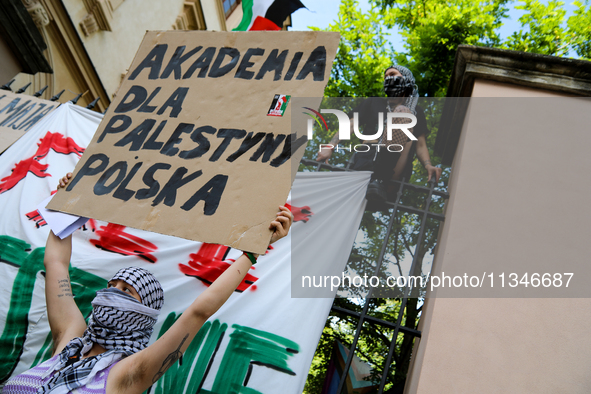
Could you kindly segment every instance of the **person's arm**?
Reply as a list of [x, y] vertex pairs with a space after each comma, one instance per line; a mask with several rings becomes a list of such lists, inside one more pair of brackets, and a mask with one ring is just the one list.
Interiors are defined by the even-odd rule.
[[[81, 336], [87, 327], [83, 316], [74, 301], [68, 270], [72, 251], [72, 235], [62, 240], [50, 230], [45, 249], [44, 262], [46, 274], [45, 279], [45, 290], [48, 318], [53, 341], [53, 355], [59, 353], [71, 339]], [[60, 180], [60, 187], [65, 186], [73, 174], [69, 174]]]
[[[332, 155], [333, 149], [326, 148], [322, 148], [319, 152], [317, 156], [316, 161], [328, 163], [329, 160]], [[338, 132], [337, 131], [329, 143], [331, 145], [334, 147], [338, 145], [340, 141]], [[352, 121], [351, 124], [352, 126]]]
[[419, 135], [417, 142], [417, 146], [416, 153], [419, 160], [427, 171], [428, 175], [428, 181], [430, 181], [432, 177], [435, 177], [436, 182], [439, 182], [440, 177], [442, 172], [441, 168], [433, 166], [430, 160], [429, 152], [427, 146], [425, 135]]
[[[408, 163], [409, 159], [409, 153], [411, 149], [412, 145], [412, 141], [409, 141], [404, 144], [403, 149], [399, 157], [393, 170], [392, 180], [400, 180], [405, 169], [407, 164], [412, 165]], [[409, 182], [410, 180], [406, 178], [406, 182]]]
[[[332, 155], [334, 148], [324, 148], [319, 151], [317, 156], [316, 161], [328, 163], [329, 160]], [[331, 145], [336, 148], [340, 142], [339, 135], [339, 131], [337, 131], [332, 138], [329, 143]], [[354, 131], [354, 118], [349, 118], [350, 130], [350, 135], [353, 135]]]
[[[201, 327], [227, 300], [245, 277], [252, 264], [246, 255], [242, 255], [202, 293], [196, 299], [177, 320], [168, 331], [153, 344], [141, 351], [120, 361], [111, 371], [107, 383], [107, 393], [141, 393], [147, 389], [161, 377], [169, 367], [175, 363], [185, 351]], [[271, 240], [271, 244], [287, 234], [292, 222], [292, 215], [286, 207], [281, 207], [276, 219], [270, 225], [274, 230]]]

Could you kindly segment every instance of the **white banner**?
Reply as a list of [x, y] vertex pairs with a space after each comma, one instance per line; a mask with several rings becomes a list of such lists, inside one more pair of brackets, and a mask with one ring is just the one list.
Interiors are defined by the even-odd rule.
[[[173, 366], [151, 389], [151, 393], [238, 393], [245, 386], [259, 393], [302, 393], [314, 352], [333, 299], [290, 298], [291, 249], [304, 248], [313, 255], [316, 250], [323, 260], [310, 259], [309, 265], [335, 258], [343, 268], [349, 253], [332, 251], [350, 249], [361, 219], [369, 173], [299, 173], [294, 184], [292, 209], [296, 218], [291, 233], [303, 231], [307, 236], [295, 237], [301, 244], [293, 244], [291, 235], [277, 243], [252, 269], [238, 290], [201, 330], [179, 363]], [[0, 157], [0, 276], [4, 284], [0, 290], [0, 382], [4, 382], [13, 374], [21, 373], [49, 357], [52, 351], [44, 297], [43, 250], [49, 229], [35, 211], [36, 206], [56, 189], [59, 177], [72, 170], [97, 127], [102, 115], [65, 103], [40, 122]], [[130, 266], [140, 266], [149, 270], [160, 280], [165, 292], [165, 303], [152, 339], [156, 339], [174, 320], [241, 252], [219, 245], [205, 244], [92, 220], [74, 234], [70, 276], [76, 301], [86, 317], [90, 312], [90, 302], [95, 294], [118, 269]], [[326, 223], [335, 218], [339, 218], [338, 223]]]
[[2, 91], [0, 94], [0, 153], [6, 149], [17, 140], [21, 137], [38, 122], [61, 104], [58, 102], [54, 102], [23, 94], [20, 94], [9, 91]]

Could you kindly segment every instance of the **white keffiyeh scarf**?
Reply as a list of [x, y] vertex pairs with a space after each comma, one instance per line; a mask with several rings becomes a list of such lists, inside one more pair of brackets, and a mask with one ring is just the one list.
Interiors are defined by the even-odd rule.
[[[410, 85], [412, 90], [411, 94], [403, 95], [407, 97], [404, 105], [409, 108], [412, 113], [416, 115], [416, 107], [418, 102], [419, 94], [418, 87], [414, 76], [412, 72], [407, 68], [402, 66], [396, 65], [391, 65], [386, 71], [391, 68], [398, 70], [402, 75], [405, 80], [405, 83]], [[389, 79], [390, 80], [396, 77], [385, 77], [384, 84], [385, 89]], [[395, 96], [404, 96], [401, 94], [395, 94]], [[389, 93], [386, 91], [387, 95]]]
[[[93, 312], [89, 319], [88, 327], [83, 336], [72, 340], [63, 350], [52, 367], [45, 373], [44, 378], [58, 371], [47, 383], [39, 389], [37, 393], [65, 394], [88, 383], [99, 372], [116, 362], [147, 347], [152, 332], [163, 304], [163, 292], [160, 284], [150, 272], [138, 267], [131, 267], [120, 270], [111, 280], [121, 279], [134, 287], [140, 296], [141, 302], [123, 291], [113, 288], [99, 290], [93, 302]], [[95, 342], [108, 351], [93, 357], [80, 358], [90, 351]]]

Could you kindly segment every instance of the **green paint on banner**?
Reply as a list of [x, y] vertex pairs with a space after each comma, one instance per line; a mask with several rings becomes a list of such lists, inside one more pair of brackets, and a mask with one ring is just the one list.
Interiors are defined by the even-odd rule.
[[28, 243], [19, 239], [8, 236], [0, 236], [0, 262], [3, 262], [19, 267], [23, 264], [22, 263], [26, 258], [31, 247]]
[[[228, 326], [216, 320], [206, 322], [191, 343], [180, 362], [172, 366], [156, 384], [152, 387], [154, 394], [179, 393], [190, 393], [211, 394], [216, 393], [239, 394], [263, 394], [256, 390], [246, 387], [253, 365], [263, 366], [284, 373], [295, 375], [288, 365], [287, 360], [300, 350], [298, 344], [288, 339], [275, 334], [239, 325], [233, 325], [229, 343], [222, 357], [221, 365], [215, 376], [212, 392], [201, 387], [210, 370], [212, 364]], [[6, 318], [6, 324], [0, 340], [0, 383], [6, 382], [19, 362], [28, 329], [29, 316], [34, 286], [38, 273], [44, 270], [43, 260], [45, 248], [38, 248], [29, 254], [30, 245], [23, 241], [9, 236], [0, 236], [0, 261], [19, 268], [12, 289], [9, 309]], [[69, 273], [75, 302], [87, 320], [92, 310], [91, 302], [98, 290], [107, 287], [107, 280], [77, 268], [70, 266]], [[51, 333], [49, 333], [30, 367], [35, 366], [51, 357], [52, 343]], [[180, 316], [173, 313], [169, 314], [162, 326], [158, 337], [162, 336]]]
[[[91, 302], [94, 298], [98, 290], [107, 287], [108, 281], [100, 277], [77, 268], [70, 266], [69, 273], [72, 290], [76, 304], [87, 322], [92, 310], [92, 306]], [[31, 368], [51, 358], [53, 346], [52, 336], [50, 332], [31, 365]]]
[[69, 272], [72, 291], [76, 304], [87, 322], [92, 310], [92, 306], [91, 302], [95, 297], [97, 291], [106, 288], [108, 284], [108, 281], [98, 276], [75, 267], [69, 266]]
[[[228, 326], [216, 320], [212, 322], [206, 322], [196, 336], [183, 356], [180, 363], [173, 365], [149, 391], [154, 394], [178, 393], [183, 394], [262, 394], [257, 390], [247, 387], [249, 377], [254, 365], [262, 366], [291, 375], [296, 375], [289, 367], [286, 361], [301, 349], [298, 344], [288, 339], [275, 334], [239, 325], [231, 326], [234, 330], [230, 336], [230, 341], [224, 353], [211, 390], [203, 389], [202, 385], [209, 372], [219, 346]], [[165, 321], [159, 333], [159, 338], [171, 327], [178, 318], [175, 313], [170, 313]]]
[[[17, 364], [21, 356], [28, 327], [28, 316], [31, 304], [33, 291], [37, 273], [44, 269], [43, 260], [44, 252], [44, 248], [38, 248], [29, 254], [25, 259], [20, 262], [20, 267], [13, 284], [9, 309], [6, 318], [6, 323], [0, 341], [0, 383], [5, 382], [9, 378]], [[9, 237], [4, 237], [0, 241], [3, 245], [3, 250], [17, 250], [19, 246], [22, 247], [27, 244], [15, 238]], [[23, 256], [21, 252], [13, 255]]]
[[[195, 377], [195, 381], [199, 383], [195, 388], [199, 391], [203, 383], [208, 373], [220, 343], [228, 327], [228, 324], [220, 324], [219, 320], [215, 320], [212, 324], [202, 351], [198, 359], [193, 373]], [[196, 391], [187, 391], [191, 393]]]
[[236, 324], [231, 327], [236, 329], [258, 336], [264, 337], [280, 344], [291, 350], [295, 353], [299, 352], [299, 345], [296, 343], [284, 337], [264, 331], [259, 330], [252, 328], [244, 326], [236, 325]]
[[[227, 328], [227, 324], [222, 324], [217, 320], [213, 322], [206, 322], [197, 334], [184, 354], [181, 360], [182, 363], [177, 363], [172, 366], [153, 387], [154, 394], [181, 393], [197, 393], [201, 385], [211, 359], [215, 352], [220, 339], [223, 335]], [[169, 329], [180, 316], [176, 316], [174, 312], [169, 314], [162, 327], [159, 333], [159, 338]]]
[[[20, 268], [19, 269], [12, 286], [11, 296], [4, 329], [0, 338], [0, 383], [6, 382], [16, 367], [20, 359], [28, 330], [29, 316], [34, 288], [38, 272], [44, 271], [43, 261], [45, 248], [38, 248], [29, 254], [30, 245], [22, 240], [8, 236], [0, 236], [0, 261]], [[84, 316], [89, 316], [92, 310], [91, 302], [99, 289], [106, 287], [107, 281], [95, 275], [76, 268], [70, 267], [70, 275], [74, 299]], [[44, 343], [38, 352], [31, 366], [32, 367], [44, 361], [50, 357], [52, 347], [51, 334], [49, 333]]]
[[296, 374], [288, 367], [287, 359], [299, 351], [299, 347], [296, 343], [278, 335], [255, 329], [238, 325], [233, 325], [234, 330], [230, 336], [230, 341], [225, 352], [213, 385], [212, 391], [216, 393], [239, 394], [263, 394], [255, 390], [245, 387], [248, 383], [248, 379], [252, 365], [259, 365], [292, 375]]

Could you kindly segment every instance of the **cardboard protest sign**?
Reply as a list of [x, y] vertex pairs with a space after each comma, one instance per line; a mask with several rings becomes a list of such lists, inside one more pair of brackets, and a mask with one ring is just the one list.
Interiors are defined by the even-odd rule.
[[[172, 365], [151, 389], [152, 394], [236, 393], [302, 394], [317, 344], [333, 302], [333, 298], [293, 298], [289, 292], [294, 270], [307, 274], [321, 260], [328, 266], [345, 265], [362, 216], [369, 173], [338, 172], [297, 173], [290, 202], [295, 219], [289, 235], [275, 244], [265, 256], [261, 256], [227, 302], [203, 327], [183, 356], [183, 362]], [[64, 104], [39, 123], [0, 157], [0, 179], [10, 175], [10, 179], [0, 183], [0, 364], [0, 384], [50, 358], [53, 349], [44, 293], [43, 252], [50, 226], [38, 214], [36, 207], [55, 190], [59, 178], [79, 160], [79, 153], [87, 147], [103, 115], [76, 105]], [[150, 341], [155, 342], [199, 295], [240, 256], [240, 252], [221, 245], [205, 244], [92, 220], [73, 234], [70, 273], [74, 296], [84, 316], [90, 315], [94, 296], [120, 268], [134, 266], [149, 269], [163, 285], [165, 302]], [[304, 266], [293, 267], [292, 250], [297, 251]], [[15, 163], [35, 163], [18, 172]], [[256, 360], [265, 360], [265, 365], [257, 365]], [[38, 167], [45, 170], [39, 177]], [[332, 228], [329, 237], [326, 227]]]
[[41, 99], [31, 96], [16, 93], [9, 91], [0, 91], [0, 153], [7, 149], [11, 145], [22, 136], [35, 124], [41, 119], [57, 107], [60, 103]]
[[147, 32], [120, 89], [81, 160], [67, 189], [58, 193], [47, 208], [137, 228], [204, 242], [224, 244], [239, 249], [262, 253], [266, 250], [271, 233], [267, 226], [275, 217], [279, 205], [284, 204], [297, 168], [289, 161], [301, 159], [306, 141], [306, 130], [291, 130], [290, 97], [322, 97], [340, 38], [336, 32]]

